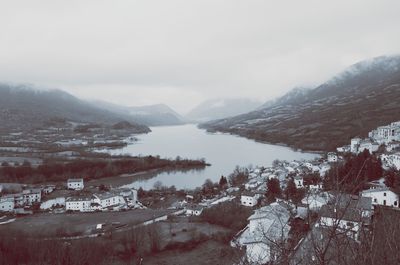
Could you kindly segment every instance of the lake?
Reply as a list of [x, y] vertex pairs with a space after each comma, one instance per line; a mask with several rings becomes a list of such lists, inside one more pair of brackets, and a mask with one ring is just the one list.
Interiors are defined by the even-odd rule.
[[214, 181], [218, 181], [221, 175], [227, 176], [232, 173], [236, 166], [271, 166], [275, 159], [292, 161], [293, 160], [312, 159], [319, 156], [318, 154], [300, 152], [286, 147], [275, 145], [260, 143], [244, 138], [227, 134], [219, 134], [209, 133], [204, 130], [200, 129], [194, 124], [187, 125], [156, 127], [151, 128], [152, 132], [148, 134], [136, 136], [138, 141], [123, 148], [109, 151], [112, 154], [149, 155], [175, 159], [178, 155], [183, 158], [197, 159], [204, 158], [212, 165], [202, 170], [193, 170], [185, 172], [161, 173], [150, 179], [137, 181], [123, 187], [133, 187], [138, 188], [151, 189], [156, 181], [161, 181], [164, 185], [169, 186], [175, 185], [178, 189], [185, 188], [193, 188], [201, 186], [208, 178]]

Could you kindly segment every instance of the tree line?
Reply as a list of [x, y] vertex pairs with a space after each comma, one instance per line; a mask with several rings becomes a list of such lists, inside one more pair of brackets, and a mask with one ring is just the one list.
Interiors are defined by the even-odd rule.
[[176, 170], [194, 168], [201, 168], [207, 165], [204, 160], [191, 160], [178, 158], [174, 160], [164, 159], [152, 156], [145, 157], [120, 158], [98, 159], [81, 159], [68, 162], [53, 160], [46, 161], [37, 167], [33, 167], [29, 164], [25, 163], [19, 166], [11, 166], [5, 165], [0, 168], [0, 182], [13, 182], [38, 183], [52, 181], [64, 181], [71, 177], [76, 178], [82, 178], [86, 180], [110, 177], [122, 174], [126, 174], [155, 169]]

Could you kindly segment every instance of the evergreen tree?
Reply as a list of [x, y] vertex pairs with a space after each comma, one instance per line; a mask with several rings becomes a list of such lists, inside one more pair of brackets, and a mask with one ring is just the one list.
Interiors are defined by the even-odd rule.
[[294, 178], [290, 178], [284, 191], [284, 193], [286, 197], [287, 200], [292, 199], [296, 196], [297, 192], [297, 188], [293, 179]]
[[281, 197], [282, 193], [282, 191], [280, 185], [279, 180], [274, 178], [272, 178], [267, 181], [267, 193], [266, 195], [269, 201], [274, 201], [277, 199], [275, 198]]
[[219, 183], [220, 188], [222, 189], [226, 188], [226, 187], [228, 183], [227, 178], [223, 176], [221, 176]]

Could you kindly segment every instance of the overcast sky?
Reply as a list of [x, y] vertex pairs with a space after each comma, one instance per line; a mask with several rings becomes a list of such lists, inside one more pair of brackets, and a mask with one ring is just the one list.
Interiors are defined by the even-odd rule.
[[123, 0], [103, 1], [99, 0], [59, 1], [55, 0], [27, 1], [0, 1], [0, 82], [31, 83], [41, 87], [64, 89], [80, 97], [102, 99], [125, 105], [141, 105], [163, 102], [184, 113], [204, 99], [220, 97], [246, 97], [263, 100], [267, 100], [283, 94], [294, 86], [318, 84], [357, 61], [381, 55], [400, 53], [400, 0], [320, 1], [299, 1], [215, 0], [181, 1]]

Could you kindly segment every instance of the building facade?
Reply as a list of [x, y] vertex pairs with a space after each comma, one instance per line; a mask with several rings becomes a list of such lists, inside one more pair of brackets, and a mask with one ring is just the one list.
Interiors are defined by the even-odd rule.
[[10, 212], [14, 210], [15, 206], [15, 204], [14, 197], [6, 196], [4, 196], [0, 198], [0, 211], [3, 212]]
[[89, 212], [93, 211], [92, 207], [91, 206], [92, 202], [92, 198], [88, 197], [69, 197], [71, 198], [67, 198], [65, 202], [65, 207], [67, 211], [72, 211]]
[[41, 190], [39, 189], [27, 189], [29, 190], [24, 190], [22, 193], [23, 199], [23, 203], [26, 205], [31, 205], [35, 203], [40, 203], [41, 201]]
[[80, 190], [84, 189], [84, 180], [82, 179], [68, 179], [67, 184], [67, 188], [69, 189], [76, 190]]
[[394, 207], [399, 207], [399, 195], [390, 189], [388, 188], [375, 188], [377, 189], [373, 189], [365, 190], [361, 192], [361, 196], [366, 197], [368, 197], [372, 199], [372, 204], [374, 205], [378, 205]]

